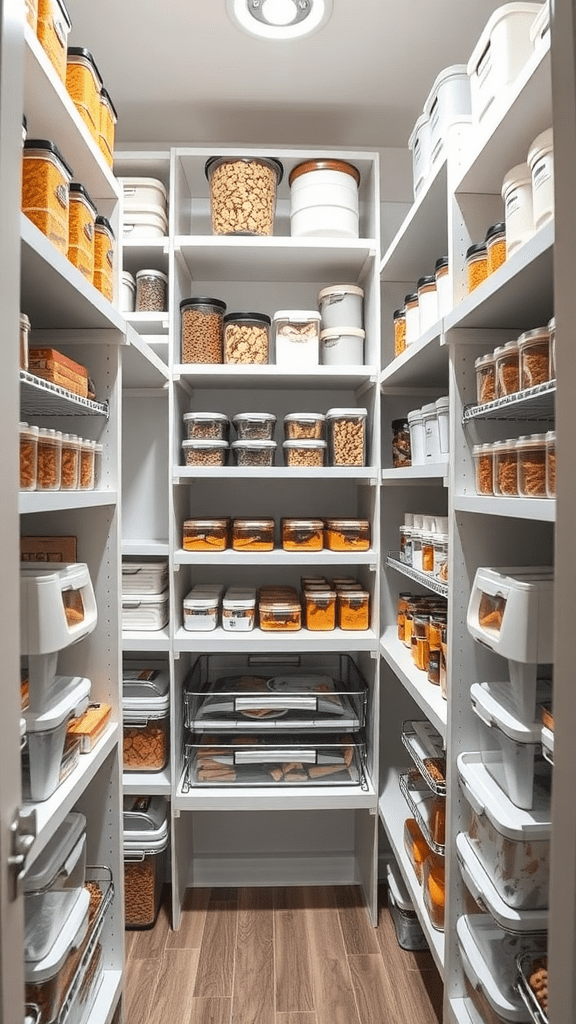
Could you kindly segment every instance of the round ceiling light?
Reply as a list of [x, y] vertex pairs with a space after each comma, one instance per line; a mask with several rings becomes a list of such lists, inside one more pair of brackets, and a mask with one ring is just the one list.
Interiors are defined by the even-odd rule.
[[233, 21], [250, 34], [269, 39], [293, 39], [310, 34], [320, 28], [328, 19], [332, 9], [332, 0], [226, 0], [228, 12]]

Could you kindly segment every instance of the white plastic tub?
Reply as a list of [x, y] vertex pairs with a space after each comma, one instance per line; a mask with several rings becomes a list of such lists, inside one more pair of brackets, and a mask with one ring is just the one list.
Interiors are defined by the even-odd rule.
[[122, 630], [131, 630], [154, 631], [161, 629], [167, 624], [169, 617], [169, 591], [165, 590], [162, 594], [144, 594], [122, 595]]
[[534, 233], [533, 201], [532, 188], [532, 173], [527, 163], [522, 163], [511, 168], [504, 177], [501, 192], [505, 207], [506, 243], [506, 257], [509, 258], [512, 253], [529, 239]]
[[426, 460], [425, 449], [425, 441], [423, 417], [421, 408], [409, 412], [407, 416], [410, 434], [411, 454], [411, 461], [412, 465], [424, 465]]
[[338, 237], [357, 238], [359, 234], [359, 211], [358, 188], [360, 181], [360, 172], [352, 165], [342, 160], [319, 159], [306, 161], [294, 167], [289, 176], [291, 192], [291, 235], [298, 237]]
[[275, 313], [272, 322], [272, 335], [274, 350], [274, 357], [276, 365], [303, 366], [315, 366], [319, 365], [320, 313], [314, 310], [282, 310]]
[[438, 418], [438, 414], [435, 401], [424, 405], [421, 410], [424, 435], [424, 446], [425, 462], [431, 464], [440, 462], [440, 444]]
[[321, 359], [322, 365], [362, 365], [364, 361], [364, 351], [365, 333], [363, 329], [352, 327], [341, 327], [322, 330], [320, 335], [321, 353]]
[[225, 592], [222, 603], [222, 625], [224, 630], [235, 632], [241, 632], [253, 630], [255, 623], [256, 601], [256, 588], [231, 587]]
[[486, 115], [494, 101], [498, 105], [509, 86], [514, 82], [533, 50], [533, 44], [530, 33], [534, 19], [541, 9], [541, 3], [513, 2], [499, 7], [490, 17], [472, 53], [467, 65], [467, 71], [470, 81], [472, 118], [479, 123]]
[[431, 163], [430, 121], [428, 113], [423, 112], [417, 120], [408, 141], [408, 147], [412, 154], [413, 190], [415, 200], [422, 190], [430, 173]]
[[483, 867], [475, 853], [467, 833], [461, 832], [456, 835], [456, 848], [458, 865], [467, 889], [482, 911], [487, 910], [498, 926], [508, 933], [523, 935], [532, 932], [543, 932], [547, 930], [549, 914], [547, 909], [539, 910], [516, 910], [504, 903], [497, 891], [491, 877], [491, 873]]
[[363, 315], [364, 290], [358, 286], [353, 284], [337, 284], [322, 289], [317, 296], [323, 329], [353, 327], [360, 329], [364, 328]]
[[164, 591], [168, 582], [168, 565], [166, 560], [146, 562], [123, 560], [122, 565], [122, 595], [125, 596], [138, 594], [159, 595]]
[[529, 148], [527, 161], [531, 171], [532, 185], [533, 223], [534, 230], [538, 229], [554, 217], [554, 162], [553, 129], [549, 128], [536, 137]]
[[449, 454], [449, 396], [443, 396], [435, 402], [437, 412], [439, 436], [439, 447], [441, 459]]
[[35, 802], [41, 802], [49, 798], [59, 785], [62, 760], [67, 728], [70, 719], [79, 717], [89, 705], [91, 685], [90, 680], [76, 677], [72, 679], [53, 705], [41, 713], [25, 711], [27, 747], [27, 766], [25, 790], [30, 793], [27, 798]]
[[183, 600], [183, 628], [190, 631], [210, 631], [215, 629], [219, 622], [220, 596], [213, 594], [190, 591]]
[[23, 562], [20, 571], [20, 625], [22, 654], [42, 655], [58, 651], [83, 638], [96, 627], [97, 613], [94, 592], [88, 568], [85, 563], [73, 563], [47, 564], [43, 562]]
[[36, 1004], [42, 1006], [41, 1024], [50, 1024], [58, 1020], [68, 991], [74, 976], [67, 968], [70, 954], [81, 946], [88, 932], [90, 895], [86, 888], [82, 888], [78, 898], [49, 953], [42, 960], [25, 963], [25, 999], [27, 1003]]
[[458, 64], [447, 67], [437, 76], [423, 110], [428, 114], [430, 126], [430, 152], [431, 168], [443, 155], [445, 139], [449, 128], [460, 120], [467, 120], [471, 113], [470, 83], [466, 65]]
[[119, 177], [118, 179], [123, 191], [123, 211], [138, 211], [145, 207], [156, 208], [159, 213], [166, 215], [167, 205], [167, 191], [161, 180], [151, 177]]
[[155, 208], [151, 207], [147, 209], [142, 208], [136, 211], [128, 210], [123, 213], [122, 231], [123, 237], [128, 240], [139, 237], [165, 237], [168, 233], [168, 222], [165, 215]]
[[72, 910], [81, 892], [85, 882], [86, 854], [86, 818], [82, 813], [70, 812], [56, 832], [51, 842], [36, 859], [26, 874], [23, 882], [25, 922], [24, 956], [26, 961], [38, 961], [47, 956]]

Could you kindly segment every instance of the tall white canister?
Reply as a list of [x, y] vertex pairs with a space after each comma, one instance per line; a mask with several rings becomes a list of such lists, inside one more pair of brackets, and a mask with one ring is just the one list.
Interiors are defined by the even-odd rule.
[[331, 159], [311, 159], [297, 165], [290, 171], [291, 206], [290, 215], [292, 236], [305, 237], [321, 236], [359, 238], [359, 206], [358, 189], [360, 182], [360, 172], [355, 166], [343, 160]]
[[534, 234], [534, 227], [532, 189], [532, 174], [527, 162], [512, 167], [505, 176], [502, 185], [502, 197], [505, 205], [506, 251], [507, 259], [518, 248]]
[[554, 217], [554, 167], [553, 130], [550, 128], [536, 136], [529, 149], [527, 161], [531, 171], [532, 179], [533, 222], [535, 231]]

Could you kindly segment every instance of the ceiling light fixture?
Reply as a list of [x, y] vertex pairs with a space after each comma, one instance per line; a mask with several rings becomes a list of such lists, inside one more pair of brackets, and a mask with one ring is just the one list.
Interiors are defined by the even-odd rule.
[[225, 0], [230, 18], [250, 34], [269, 39], [295, 39], [312, 33], [326, 23], [332, 10], [332, 0]]

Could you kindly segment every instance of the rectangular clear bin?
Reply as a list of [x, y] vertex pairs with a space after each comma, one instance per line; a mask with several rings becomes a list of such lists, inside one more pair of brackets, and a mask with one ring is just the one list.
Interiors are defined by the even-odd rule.
[[123, 771], [162, 771], [168, 763], [169, 747], [169, 679], [166, 667], [146, 666], [125, 662], [123, 670]]
[[235, 465], [239, 467], [270, 467], [274, 465], [277, 445], [275, 441], [269, 440], [256, 440], [252, 441], [244, 440], [237, 440], [230, 444]]
[[230, 731], [234, 729], [264, 731], [313, 729], [332, 730], [336, 728], [357, 731], [365, 725], [368, 685], [353, 659], [347, 654], [321, 654], [295, 655], [248, 655], [236, 654], [202, 655], [195, 662], [184, 683], [185, 726], [196, 731]]
[[225, 414], [218, 412], [191, 412], [183, 415], [183, 421], [185, 433], [187, 439], [221, 440], [228, 441], [230, 424], [229, 418]]
[[310, 785], [359, 785], [363, 782], [366, 754], [365, 741], [361, 735], [326, 734], [319, 737], [311, 736], [305, 740], [302, 735], [279, 733], [273, 735], [235, 734], [220, 733], [217, 737], [207, 734], [192, 735], [185, 745], [185, 783], [186, 787], [237, 784], [241, 786]]
[[367, 551], [370, 546], [370, 523], [368, 519], [330, 519], [326, 519], [325, 532], [326, 547], [333, 551]]
[[161, 630], [169, 621], [169, 591], [165, 590], [162, 594], [150, 594], [122, 595], [122, 630], [153, 631]]
[[168, 565], [167, 560], [155, 561], [137, 561], [124, 558], [122, 562], [122, 582], [121, 591], [123, 595], [146, 594], [160, 595], [166, 588], [168, 583]]
[[322, 440], [304, 440], [287, 440], [283, 442], [283, 452], [285, 465], [291, 467], [322, 467], [325, 465], [327, 444]]
[[282, 517], [281, 522], [282, 549], [289, 551], [321, 551], [324, 546], [324, 519], [301, 519]]
[[248, 412], [246, 413], [238, 413], [232, 419], [232, 423], [237, 433], [237, 440], [242, 441], [272, 441], [277, 418], [274, 414], [265, 412]]
[[124, 885], [125, 907], [125, 929], [145, 929], [153, 927], [158, 913], [165, 879], [167, 838], [165, 838], [161, 849], [153, 848], [148, 850], [143, 843], [140, 849], [124, 846]]
[[24, 956], [26, 961], [38, 961], [47, 956], [80, 895], [85, 882], [86, 866], [86, 817], [82, 814], [71, 811], [57, 830], [51, 842], [34, 861], [23, 881], [25, 925]]
[[370, 595], [368, 591], [360, 589], [356, 590], [337, 590], [337, 623], [339, 628], [343, 630], [367, 630], [370, 626]]
[[300, 440], [304, 439], [315, 440], [322, 440], [324, 436], [325, 415], [320, 413], [289, 413], [284, 418], [284, 431], [285, 439], [290, 440]]
[[195, 518], [184, 521], [182, 529], [182, 546], [185, 551], [222, 551], [228, 548], [230, 527], [230, 520], [227, 516], [222, 518]]
[[386, 864], [386, 876], [388, 887], [388, 904], [394, 927], [398, 944], [402, 949], [416, 951], [429, 949], [428, 945], [399, 869], [395, 861], [391, 861]]
[[366, 465], [367, 455], [366, 433], [367, 417], [367, 410], [359, 408], [332, 408], [326, 412], [326, 424], [328, 440], [329, 462], [330, 466], [354, 466], [361, 467]]
[[80, 739], [69, 740], [66, 748], [68, 722], [83, 713], [88, 706], [90, 694], [90, 681], [75, 677], [58, 696], [53, 704], [43, 714], [25, 710], [23, 714], [26, 721], [26, 747], [22, 753], [23, 788], [26, 799], [41, 803], [51, 796], [65, 776], [76, 764], [80, 749]]
[[265, 631], [296, 631], [301, 629], [302, 623], [301, 605], [299, 600], [288, 595], [264, 596], [260, 593], [258, 607], [260, 628]]
[[337, 596], [336, 591], [328, 588], [324, 589], [304, 590], [302, 596], [303, 603], [304, 623], [306, 629], [316, 631], [333, 630], [336, 626], [336, 610]]
[[245, 550], [252, 551], [271, 551], [274, 547], [274, 540], [275, 524], [273, 518], [237, 518], [232, 520], [232, 528], [231, 545], [233, 550], [241, 551]]
[[67, 736], [78, 737], [80, 744], [80, 753], [89, 753], [97, 744], [105, 732], [111, 717], [111, 705], [104, 703], [92, 703], [81, 716], [72, 720], [69, 724], [67, 730]]
[[182, 441], [182, 446], [184, 457], [184, 464], [188, 466], [225, 466], [228, 458], [229, 442], [222, 440], [192, 439]]
[[80, 962], [83, 948], [88, 935], [89, 921], [90, 895], [87, 888], [83, 887], [78, 899], [47, 956], [39, 961], [25, 963], [25, 1001], [34, 1004], [40, 1009], [39, 1024], [51, 1024], [59, 1020], [60, 1013]]

